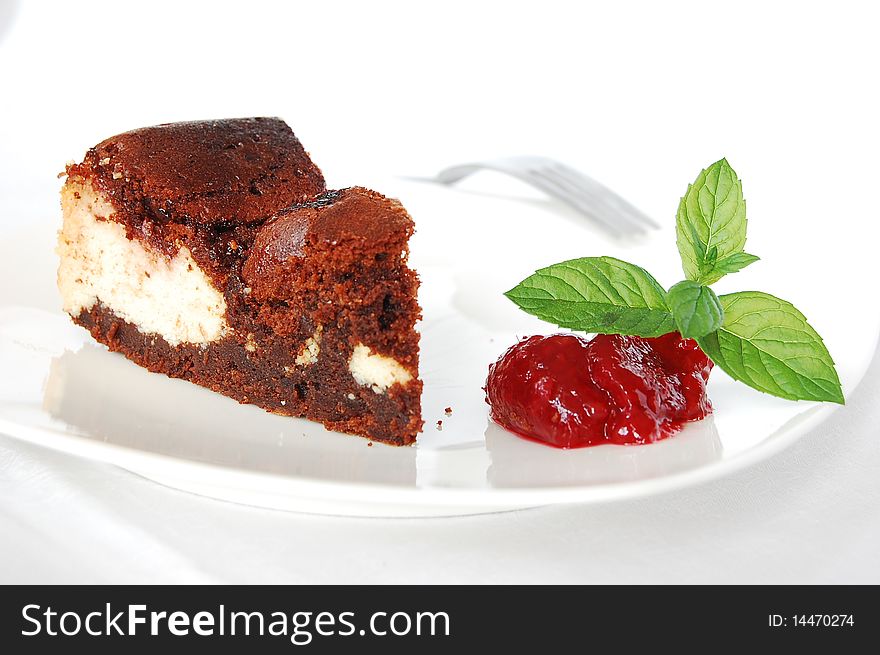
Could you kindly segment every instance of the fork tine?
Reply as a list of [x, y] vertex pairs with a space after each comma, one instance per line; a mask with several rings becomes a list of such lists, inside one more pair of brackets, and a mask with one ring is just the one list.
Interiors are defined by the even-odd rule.
[[563, 190], [570, 196], [575, 198], [595, 216], [601, 217], [604, 223], [614, 225], [622, 233], [643, 233], [646, 229], [643, 224], [634, 220], [625, 213], [620, 211], [592, 195], [581, 186], [560, 175], [556, 170], [545, 168], [541, 168], [541, 173], [545, 177], [553, 180], [557, 187]]
[[575, 176], [572, 172], [558, 169], [553, 171], [568, 183], [590, 202], [600, 206], [620, 220], [631, 225], [640, 231], [644, 231], [649, 227], [656, 226], [656, 224], [630, 205], [624, 204], [618, 196], [608, 189], [600, 185], [585, 177]]
[[538, 188], [572, 206], [578, 211], [600, 223], [617, 236], [621, 236], [626, 233], [617, 221], [610, 220], [608, 216], [601, 212], [596, 212], [596, 206], [586, 202], [571, 191], [560, 179], [558, 175], [549, 174], [543, 168], [531, 168], [526, 170], [527, 181]]
[[616, 213], [624, 213], [633, 220], [645, 225], [657, 228], [661, 226], [621, 196], [595, 180], [577, 170], [556, 161], [554, 168], [558, 173], [579, 187], [595, 201], [601, 203]]
[[606, 216], [608, 221], [612, 221], [619, 226], [626, 232], [640, 234], [645, 232], [647, 228], [644, 224], [635, 220], [626, 213], [604, 202], [579, 185], [564, 178], [554, 171], [552, 176], [573, 195], [577, 197], [586, 205], [592, 207], [594, 213]]
[[554, 168], [558, 173], [579, 186], [596, 201], [601, 203], [613, 211], [620, 213], [625, 213], [633, 220], [641, 224], [660, 229], [660, 225], [617, 193], [581, 172], [557, 161]]

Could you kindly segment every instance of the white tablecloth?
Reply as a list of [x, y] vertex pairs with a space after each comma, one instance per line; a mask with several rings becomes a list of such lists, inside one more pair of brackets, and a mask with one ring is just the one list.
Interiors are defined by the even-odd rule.
[[[652, 211], [661, 209], [656, 188], [677, 189], [697, 167], [727, 153], [762, 180], [789, 160], [820, 166], [823, 183], [863, 197], [864, 221], [876, 222], [877, 93], [872, 76], [879, 52], [868, 5], [815, 6], [757, 3], [713, 8], [701, 1], [684, 8], [655, 3], [532, 3], [518, 7], [450, 2], [430, 8], [411, 3], [327, 7], [327, 3], [211, 3], [211, 11], [178, 3], [23, 3], [10, 27], [10, 0], [0, 2], [0, 198], [0, 226], [57, 219], [56, 173], [64, 161], [111, 133], [160, 121], [240, 115], [282, 114], [320, 158], [329, 180], [342, 179], [333, 163], [340, 162], [366, 184], [373, 171], [416, 173], [472, 158], [532, 152], [560, 157], [582, 166]], [[225, 504], [168, 489], [113, 467], [84, 461], [0, 436], [0, 582], [403, 582], [880, 582], [880, 362], [878, 358], [844, 409], [786, 451], [727, 479], [647, 499], [592, 506], [551, 507], [475, 517], [414, 520], [347, 519], [281, 513]]]

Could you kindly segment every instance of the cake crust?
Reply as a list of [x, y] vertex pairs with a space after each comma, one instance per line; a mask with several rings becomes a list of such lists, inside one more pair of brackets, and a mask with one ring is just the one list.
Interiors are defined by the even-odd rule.
[[92, 178], [98, 190], [106, 195], [123, 218], [146, 218], [204, 225], [257, 223], [283, 208], [306, 200], [326, 190], [324, 178], [288, 125], [278, 118], [241, 118], [166, 124], [133, 130], [107, 139], [88, 151], [83, 162], [69, 167], [68, 174]]

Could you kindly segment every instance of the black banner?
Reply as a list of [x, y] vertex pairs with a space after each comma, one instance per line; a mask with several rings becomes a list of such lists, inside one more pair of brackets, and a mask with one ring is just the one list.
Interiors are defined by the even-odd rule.
[[86, 646], [90, 654], [149, 651], [191, 652], [194, 647], [216, 647], [225, 642], [243, 652], [338, 652], [364, 647], [381, 648], [383, 652], [444, 652], [450, 647], [481, 647], [515, 652], [605, 648], [670, 647], [700, 648], [810, 645], [836, 647], [852, 645], [875, 630], [878, 604], [871, 589], [853, 587], [478, 587], [45, 587], [4, 587], [0, 607], [0, 646], [6, 652], [51, 652], [70, 647]]

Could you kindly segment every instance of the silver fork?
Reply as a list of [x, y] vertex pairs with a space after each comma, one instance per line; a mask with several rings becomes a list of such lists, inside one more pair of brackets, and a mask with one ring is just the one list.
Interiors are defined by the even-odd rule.
[[590, 177], [568, 166], [550, 158], [534, 156], [519, 156], [453, 166], [440, 171], [432, 180], [449, 186], [480, 170], [494, 170], [515, 177], [565, 203], [581, 214], [593, 220], [615, 235], [620, 236], [643, 233], [649, 228], [660, 228], [658, 224], [619, 195]]

